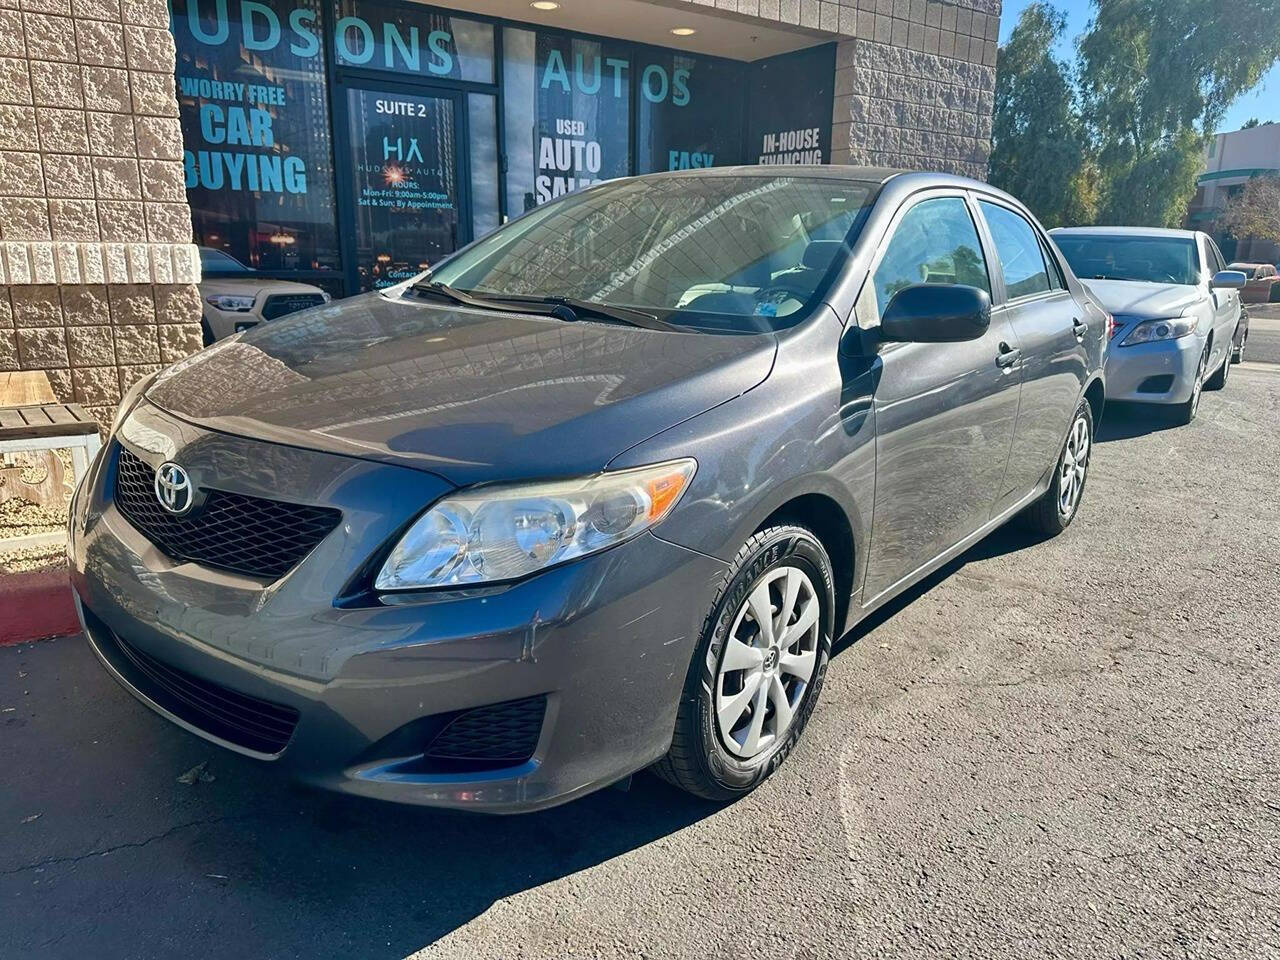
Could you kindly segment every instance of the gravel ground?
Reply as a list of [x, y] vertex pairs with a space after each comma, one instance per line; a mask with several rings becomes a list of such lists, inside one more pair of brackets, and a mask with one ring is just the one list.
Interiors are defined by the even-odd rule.
[[[724, 809], [687, 799], [650, 777], [541, 815], [497, 820], [403, 809], [307, 793], [166, 725], [112, 684], [77, 638], [0, 652], [0, 770], [0, 956], [31, 957], [238, 955], [244, 957], [578, 957], [801, 958], [832, 957], [1280, 957], [1280, 654], [1280, 519], [1275, 491], [1280, 467], [1280, 367], [1239, 365], [1224, 393], [1207, 393], [1196, 424], [1172, 430], [1133, 410], [1108, 414], [1080, 516], [1066, 536], [1038, 544], [1011, 530], [998, 533], [842, 642], [807, 737], [777, 775], [754, 794]], [[176, 782], [179, 775], [205, 760], [212, 781]]]

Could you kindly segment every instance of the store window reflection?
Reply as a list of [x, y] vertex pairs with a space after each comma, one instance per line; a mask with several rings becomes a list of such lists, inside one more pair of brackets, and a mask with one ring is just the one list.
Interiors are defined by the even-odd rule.
[[512, 216], [592, 183], [627, 175], [630, 149], [631, 64], [629, 44], [509, 28], [504, 29], [504, 111], [507, 160], [507, 209]]
[[230, 4], [213, 0], [173, 0], [171, 21], [178, 51], [176, 79], [184, 144], [184, 168], [196, 242], [224, 252], [255, 269], [275, 271], [335, 270], [339, 265], [328, 99], [319, 0], [268, 0], [262, 3]]

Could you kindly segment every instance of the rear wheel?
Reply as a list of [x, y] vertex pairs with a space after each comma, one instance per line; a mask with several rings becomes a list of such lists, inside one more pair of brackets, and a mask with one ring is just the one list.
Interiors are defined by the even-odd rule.
[[1091, 408], [1087, 401], [1080, 401], [1054, 472], [1053, 478], [1045, 495], [1022, 515], [1024, 524], [1035, 531], [1051, 537], [1059, 534], [1069, 526], [1077, 513], [1083, 493], [1093, 446], [1094, 428]]
[[833, 579], [829, 557], [818, 538], [806, 528], [788, 525], [768, 528], [752, 536], [739, 552], [706, 619], [681, 697], [671, 749], [653, 768], [658, 775], [689, 792], [713, 800], [729, 800], [751, 791], [780, 765], [801, 735], [819, 694], [829, 657], [834, 619]]
[[1240, 339], [1239, 343], [1234, 347], [1232, 355], [1232, 362], [1237, 364], [1243, 362], [1248, 335], [1247, 328]]

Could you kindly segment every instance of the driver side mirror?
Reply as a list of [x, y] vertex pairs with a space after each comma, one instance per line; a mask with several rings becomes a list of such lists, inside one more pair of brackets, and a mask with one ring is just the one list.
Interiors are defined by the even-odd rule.
[[1223, 270], [1214, 274], [1210, 281], [1210, 289], [1241, 289], [1246, 285], [1247, 279], [1243, 271]]
[[990, 322], [991, 303], [987, 293], [975, 287], [957, 284], [914, 284], [899, 290], [886, 307], [880, 326], [882, 340], [912, 342], [959, 342], [979, 339], [987, 332]]

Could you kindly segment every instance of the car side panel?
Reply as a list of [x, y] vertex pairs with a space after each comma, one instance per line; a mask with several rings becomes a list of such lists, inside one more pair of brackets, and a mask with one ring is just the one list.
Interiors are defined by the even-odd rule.
[[878, 365], [869, 359], [842, 356], [839, 349], [841, 325], [825, 306], [822, 315], [779, 335], [778, 358], [772, 373], [763, 383], [744, 394], [628, 449], [609, 464], [610, 470], [692, 455], [699, 464], [691, 487], [669, 517], [653, 530], [658, 537], [727, 561], [770, 514], [796, 497], [817, 494], [833, 502], [847, 517], [854, 551], [849, 600], [856, 600], [870, 535], [870, 518], [875, 489], [875, 453], [872, 396], [878, 377]]

